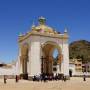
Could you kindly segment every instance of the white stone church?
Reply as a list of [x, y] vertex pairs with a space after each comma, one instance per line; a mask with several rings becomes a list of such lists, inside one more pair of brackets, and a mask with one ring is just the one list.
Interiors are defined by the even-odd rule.
[[[19, 69], [19, 74], [23, 74], [21, 75], [26, 76], [28, 75], [30, 77], [31, 77], [35, 75], [40, 75], [42, 73], [52, 74], [53, 73], [59, 73], [59, 74], [61, 73], [65, 75], [65, 76], [69, 76], [69, 55], [68, 44], [68, 40], [69, 36], [68, 36], [66, 28], [63, 34], [56, 31], [51, 27], [50, 28], [47, 24], [46, 26], [46, 19], [42, 17], [41, 16], [38, 20], [39, 24], [38, 26], [32, 25], [31, 31], [27, 33], [24, 35], [20, 35], [19, 38], [19, 55], [18, 59], [20, 64]], [[58, 58], [57, 62], [56, 71], [53, 70], [53, 65], [54, 61], [53, 52], [56, 48], [58, 51]]]
[[[24, 35], [20, 35], [18, 40], [19, 44], [19, 52], [18, 59], [16, 63], [16, 69], [19, 69], [16, 72], [16, 74], [21, 75], [24, 77], [33, 77], [35, 75], [39, 75], [43, 73], [50, 74], [54, 74], [58, 73], [59, 74], [63, 74], [68, 77], [69, 75], [69, 51], [68, 44], [69, 46], [68, 39], [69, 38], [66, 28], [64, 32], [65, 33], [60, 33], [55, 30], [51, 27], [49, 27], [46, 23], [46, 19], [42, 17], [41, 16], [38, 20], [39, 24], [38, 26], [34, 25], [32, 25], [30, 32], [29, 32]], [[56, 48], [58, 51], [58, 57], [56, 63], [57, 63], [55, 67], [54, 66], [54, 60], [53, 53]]]

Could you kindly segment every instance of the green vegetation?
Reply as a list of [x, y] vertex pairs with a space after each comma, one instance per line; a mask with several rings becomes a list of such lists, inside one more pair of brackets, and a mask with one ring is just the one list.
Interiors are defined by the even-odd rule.
[[75, 58], [79, 59], [80, 58], [81, 58], [83, 63], [88, 62], [90, 62], [90, 42], [85, 40], [78, 40], [80, 41], [75, 41], [70, 44], [69, 46], [69, 50], [70, 54], [69, 52], [70, 58], [70, 59]]

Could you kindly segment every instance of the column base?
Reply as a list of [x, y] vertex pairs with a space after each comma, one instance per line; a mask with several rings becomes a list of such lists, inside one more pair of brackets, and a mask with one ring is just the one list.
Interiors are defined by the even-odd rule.
[[20, 74], [20, 78], [23, 79], [28, 80], [28, 74]]

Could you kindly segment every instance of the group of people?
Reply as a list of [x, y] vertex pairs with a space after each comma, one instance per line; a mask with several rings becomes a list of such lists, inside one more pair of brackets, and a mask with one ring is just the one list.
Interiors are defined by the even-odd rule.
[[[8, 83], [7, 82], [7, 78], [8, 79], [7, 75], [4, 75], [4, 84]], [[16, 84], [19, 80], [19, 76], [17, 75], [16, 74], [15, 78]]]
[[65, 76], [62, 74], [55, 74], [57, 75], [52, 74], [48, 74], [42, 73], [41, 75], [37, 75], [33, 77], [33, 81], [42, 81], [46, 82], [48, 79], [49, 81], [56, 80], [61, 80], [66, 81], [66, 76]]
[[[66, 81], [67, 79], [65, 75], [63, 74], [55, 74], [57, 75], [51, 74], [47, 74], [43, 73], [40, 75], [33, 76], [33, 81], [44, 81], [45, 82], [49, 80], [49, 81], [56, 80], [56, 81], [59, 80]], [[4, 75], [4, 84], [8, 83], [7, 82], [7, 78], [8, 79], [7, 75]], [[19, 80], [20, 79], [18, 75], [17, 76], [16, 74], [15, 79], [16, 84]], [[83, 77], [83, 81], [86, 81], [86, 75], [84, 73]]]

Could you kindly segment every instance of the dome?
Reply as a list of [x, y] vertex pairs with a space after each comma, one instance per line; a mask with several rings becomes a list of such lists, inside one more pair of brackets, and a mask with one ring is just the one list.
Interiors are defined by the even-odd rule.
[[43, 32], [52, 33], [56, 34], [57, 32], [52, 28], [46, 25], [46, 19], [44, 17], [40, 17], [38, 21], [39, 21], [39, 25], [37, 26], [32, 27], [32, 30], [39, 32]]
[[40, 25], [35, 28], [36, 30], [37, 31], [44, 32], [48, 32], [53, 33], [54, 32], [52, 28], [45, 25]]

